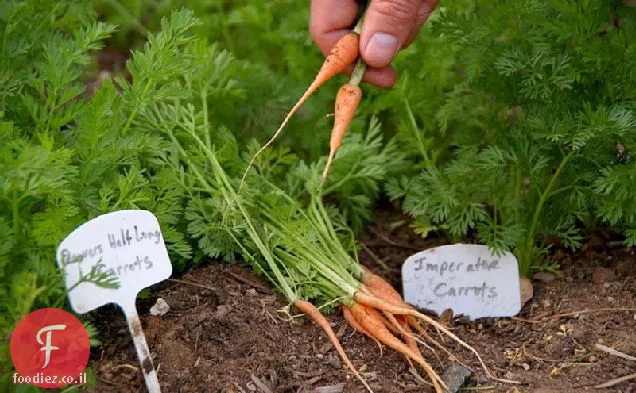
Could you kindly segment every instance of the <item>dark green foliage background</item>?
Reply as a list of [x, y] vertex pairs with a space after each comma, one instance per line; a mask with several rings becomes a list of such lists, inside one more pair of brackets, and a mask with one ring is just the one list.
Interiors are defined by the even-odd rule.
[[[230, 260], [241, 254], [220, 224], [220, 206], [214, 198], [204, 197], [181, 170], [170, 137], [186, 130], [207, 137], [231, 177], [238, 178], [252, 154], [268, 139], [312, 79], [323, 59], [308, 35], [309, 2], [286, 0], [260, 1], [187, 0], [7, 1], [0, 4], [0, 169], [0, 372], [4, 372], [0, 389], [27, 389], [6, 384], [11, 368], [7, 343], [14, 325], [32, 309], [49, 306], [66, 307], [65, 292], [55, 261], [55, 246], [79, 224], [102, 213], [120, 209], [148, 209], [158, 216], [176, 272], [210, 258]], [[400, 78], [394, 89], [382, 90], [364, 85], [364, 101], [331, 173], [325, 194], [356, 232], [371, 220], [375, 201], [386, 194], [414, 219], [413, 230], [423, 235], [436, 231], [457, 241], [470, 237], [499, 251], [510, 250], [517, 256], [522, 273], [559, 268], [550, 262], [549, 251], [555, 240], [572, 249], [580, 247], [583, 231], [605, 223], [623, 235], [630, 246], [636, 244], [636, 168], [632, 155], [636, 145], [636, 10], [618, 1], [449, 0], [442, 3], [415, 43], [401, 53], [394, 63]], [[335, 91], [346, 78], [340, 75], [320, 90], [295, 116], [276, 145], [257, 160], [257, 171], [301, 201], [316, 184], [326, 159]], [[97, 72], [93, 54], [105, 46], [131, 56], [127, 65], [133, 84], [119, 78], [107, 81], [92, 97], [85, 94], [85, 85]], [[259, 193], [259, 184], [253, 183], [253, 196]]]

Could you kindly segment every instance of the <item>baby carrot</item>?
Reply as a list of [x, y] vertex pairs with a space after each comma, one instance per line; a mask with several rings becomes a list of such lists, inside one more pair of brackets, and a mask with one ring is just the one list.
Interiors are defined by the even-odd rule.
[[293, 115], [318, 88], [336, 75], [342, 72], [350, 65], [354, 62], [359, 55], [359, 34], [353, 31], [340, 38], [324, 61], [322, 66], [313, 81], [285, 118], [281, 125], [269, 141], [253, 156], [246, 169], [241, 182], [241, 187], [250, 168], [258, 155], [273, 143]]
[[376, 342], [380, 350], [381, 355], [383, 350], [382, 348], [382, 344], [372, 335], [363, 328], [355, 319], [351, 313], [350, 309], [346, 305], [342, 304], [341, 307], [344, 319], [349, 325], [352, 329], [358, 332], [367, 336]]
[[380, 276], [372, 272], [366, 266], [361, 266], [363, 272], [360, 278], [361, 283], [374, 295], [392, 303], [397, 306], [408, 307], [410, 306], [404, 302], [399, 292], [390, 284]]
[[335, 103], [334, 124], [331, 135], [330, 144], [330, 153], [322, 177], [322, 183], [325, 181], [334, 157], [344, 138], [354, 117], [362, 98], [362, 92], [360, 88], [357, 84], [347, 83], [340, 87], [336, 97]]

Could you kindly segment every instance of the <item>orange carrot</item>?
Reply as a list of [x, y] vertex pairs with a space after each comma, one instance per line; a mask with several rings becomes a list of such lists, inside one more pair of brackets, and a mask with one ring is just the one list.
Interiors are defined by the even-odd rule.
[[385, 326], [381, 320], [383, 316], [375, 309], [356, 302], [350, 309], [354, 317], [360, 325], [375, 336], [378, 340], [394, 350], [400, 353], [418, 363], [425, 370], [434, 386], [437, 393], [444, 393], [442, 386], [444, 383], [422, 356], [415, 352], [391, 333]]
[[478, 352], [471, 346], [462, 340], [440, 323], [428, 316], [419, 312], [413, 308], [409, 308], [396, 306], [378, 297], [358, 289], [354, 295], [354, 300], [362, 305], [381, 311], [385, 311], [393, 314], [400, 315], [411, 316], [424, 321], [428, 323], [448, 336], [456, 342], [473, 353], [479, 362], [488, 377], [495, 380], [507, 383], [518, 383], [518, 382], [506, 379], [497, 378], [492, 375]]
[[409, 305], [405, 303], [400, 293], [390, 284], [381, 277], [372, 272], [364, 266], [361, 266], [363, 271], [360, 280], [363, 285], [374, 295], [390, 302], [397, 306], [410, 307]]
[[355, 32], [350, 32], [339, 39], [331, 50], [329, 54], [325, 59], [321, 68], [312, 82], [305, 92], [289, 112], [280, 126], [273, 136], [252, 158], [243, 175], [240, 188], [243, 184], [248, 172], [256, 158], [263, 151], [275, 140], [293, 115], [318, 88], [336, 75], [342, 72], [350, 65], [354, 62], [359, 55], [359, 34]]
[[397, 315], [397, 317], [392, 314], [387, 312], [383, 312], [385, 317], [397, 331], [402, 337], [404, 341], [407, 345], [413, 352], [422, 356], [421, 352], [419, 348], [415, 339], [411, 335], [412, 332], [409, 328], [407, 323], [406, 325], [406, 320]]
[[376, 342], [380, 350], [381, 355], [383, 351], [382, 345], [377, 339], [363, 328], [355, 319], [351, 313], [350, 309], [346, 305], [342, 304], [341, 307], [344, 319], [349, 325], [352, 329], [358, 332], [367, 336]]
[[[361, 282], [369, 292], [375, 296], [386, 300], [395, 306], [413, 309], [413, 307], [404, 301], [398, 291], [390, 284], [380, 276], [373, 273], [366, 266], [361, 266], [363, 273], [360, 279]], [[415, 328], [420, 333], [425, 332], [424, 328], [419, 323], [413, 316], [407, 315], [406, 320], [410, 326]]]
[[354, 117], [362, 98], [362, 90], [357, 84], [351, 83], [346, 83], [340, 87], [336, 97], [335, 103], [334, 124], [331, 135], [330, 144], [330, 152], [327, 163], [322, 176], [322, 182], [324, 182], [335, 155], [340, 146], [351, 123]]
[[[380, 314], [380, 319], [388, 330], [397, 335], [401, 333], [400, 332], [398, 328], [393, 324], [387, 316], [386, 314]], [[391, 315], [393, 314], [387, 314]]]
[[373, 391], [367, 383], [362, 377], [349, 359], [341, 345], [338, 338], [325, 317], [320, 312], [317, 307], [316, 307], [310, 302], [302, 300], [296, 300], [294, 304], [302, 313], [308, 316], [318, 325], [324, 330], [332, 344], [335, 348], [343, 360], [354, 374], [371, 393], [373, 393]]
[[410, 328], [406, 318], [400, 318], [399, 316], [395, 318], [402, 328], [402, 332], [403, 338], [407, 345], [413, 350], [417, 353], [421, 353], [417, 345], [416, 340], [412, 337], [413, 332]]

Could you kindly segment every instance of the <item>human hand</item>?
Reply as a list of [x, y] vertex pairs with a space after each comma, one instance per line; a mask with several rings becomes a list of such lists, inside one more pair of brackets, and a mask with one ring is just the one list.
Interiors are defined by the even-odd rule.
[[[395, 70], [390, 63], [400, 50], [408, 46], [416, 37], [422, 25], [428, 18], [431, 12], [437, 7], [439, 0], [370, 0], [360, 34], [360, 55], [368, 67], [363, 80], [379, 87], [392, 87], [397, 79]], [[326, 56], [334, 45], [342, 36], [349, 32], [357, 20], [359, 7], [355, 0], [311, 0], [310, 35], [322, 52]], [[352, 71], [353, 67], [349, 67], [348, 74]]]

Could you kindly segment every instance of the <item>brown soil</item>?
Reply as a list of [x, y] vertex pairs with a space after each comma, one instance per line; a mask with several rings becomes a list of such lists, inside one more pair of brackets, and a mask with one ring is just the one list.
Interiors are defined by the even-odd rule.
[[[364, 388], [341, 363], [322, 331], [304, 317], [292, 321], [278, 311], [286, 305], [282, 297], [270, 291], [267, 284], [237, 264], [211, 263], [155, 287], [148, 298], [137, 300], [144, 331], [153, 354], [163, 392], [349, 392], [365, 392]], [[500, 377], [518, 380], [521, 385], [509, 385], [486, 379], [474, 358], [445, 339], [447, 346], [476, 372], [466, 386], [481, 386], [471, 391], [552, 393], [559, 392], [636, 392], [636, 379], [603, 389], [594, 386], [636, 372], [636, 362], [602, 352], [594, 347], [599, 343], [632, 356], [636, 356], [636, 257], [632, 249], [621, 247], [599, 235], [593, 235], [576, 255], [557, 250], [554, 256], [561, 265], [561, 275], [550, 282], [534, 280], [534, 298], [524, 306], [519, 318], [484, 319], [469, 323], [457, 318], [450, 321], [456, 333], [479, 351], [493, 373]], [[99, 380], [95, 392], [146, 392], [130, 336], [123, 318], [116, 308], [104, 308], [94, 314], [103, 346], [92, 354], [91, 364]], [[376, 392], [432, 392], [431, 388], [423, 384], [409, 370], [409, 364], [400, 356], [385, 347], [382, 354], [376, 344], [347, 327], [338, 311], [328, 316], [353, 362], [357, 365]], [[404, 218], [390, 211], [379, 211], [374, 225], [359, 237], [372, 253], [361, 251], [361, 261], [386, 277], [399, 289], [401, 263], [413, 253], [438, 244], [443, 240], [425, 240], [414, 235], [405, 224], [396, 229], [388, 229]], [[159, 296], [171, 306], [165, 316], [150, 316], [149, 310]], [[451, 363], [443, 356], [441, 363], [429, 352], [429, 358], [441, 374]], [[600, 308], [631, 308], [627, 311], [581, 312]], [[580, 312], [560, 317], [547, 317], [576, 311]]]

